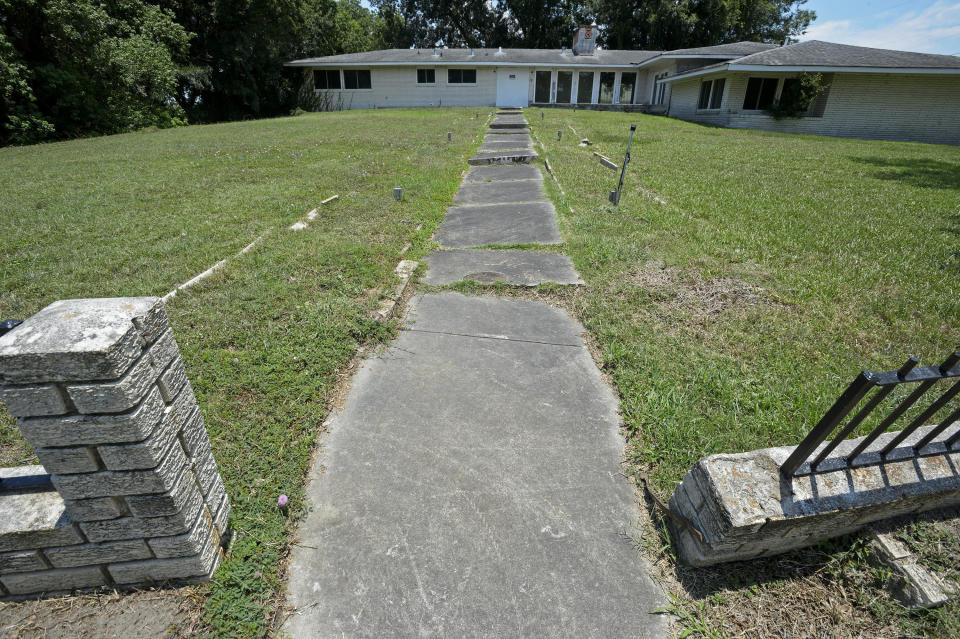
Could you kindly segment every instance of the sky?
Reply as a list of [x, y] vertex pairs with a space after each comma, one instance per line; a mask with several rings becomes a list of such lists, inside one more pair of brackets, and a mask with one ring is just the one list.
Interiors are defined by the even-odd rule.
[[814, 39], [861, 46], [952, 55], [960, 55], [960, 0], [809, 0], [803, 7], [817, 12], [817, 18], [800, 40]]

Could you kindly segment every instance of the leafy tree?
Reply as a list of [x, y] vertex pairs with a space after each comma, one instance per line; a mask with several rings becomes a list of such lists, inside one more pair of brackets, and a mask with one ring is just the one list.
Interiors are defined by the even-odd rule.
[[801, 8], [807, 0], [593, 0], [592, 5], [600, 27], [600, 42], [609, 48], [660, 50], [714, 45], [745, 40], [772, 42], [781, 42], [787, 37], [802, 34], [815, 17], [815, 13]]
[[133, 0], [0, 0], [0, 86], [3, 93], [0, 143], [22, 143], [52, 138], [116, 132], [150, 126], [169, 126], [183, 122], [182, 113], [173, 98], [179, 68], [174, 58], [185, 53], [189, 37], [184, 29], [156, 5]]

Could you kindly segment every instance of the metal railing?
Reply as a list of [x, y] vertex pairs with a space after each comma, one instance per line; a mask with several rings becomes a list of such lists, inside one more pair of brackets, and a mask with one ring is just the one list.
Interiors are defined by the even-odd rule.
[[[780, 467], [781, 472], [788, 476], [815, 473], [833, 451], [901, 384], [917, 384], [916, 388], [896, 405], [880, 422], [845, 458], [846, 465], [853, 466], [856, 459], [865, 453], [867, 449], [940, 381], [960, 377], [960, 352], [954, 352], [939, 366], [918, 367], [919, 360], [912, 356], [899, 370], [882, 372], [862, 371], [801, 443]], [[937, 397], [904, 428], [878, 451], [882, 460], [945, 407], [960, 391], [960, 380]], [[912, 446], [914, 455], [920, 456], [925, 448], [960, 418], [960, 408], [956, 408]], [[814, 458], [810, 459], [819, 447], [855, 408], [864, 400], [872, 389], [873, 394], [862, 407]], [[943, 442], [949, 450], [960, 440], [960, 430]], [[810, 466], [803, 466], [808, 459]]]

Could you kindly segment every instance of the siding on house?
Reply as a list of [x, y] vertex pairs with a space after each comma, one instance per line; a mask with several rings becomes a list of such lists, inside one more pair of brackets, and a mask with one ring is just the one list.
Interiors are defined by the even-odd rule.
[[[417, 85], [417, 67], [371, 67], [371, 89], [354, 89], [326, 90], [335, 108], [342, 103], [342, 109], [357, 109], [403, 107], [448, 106], [494, 106], [496, 98], [496, 76], [494, 68], [480, 67], [476, 68], [477, 84], [447, 84], [447, 67], [428, 67], [422, 68], [435, 68], [436, 83], [432, 85]], [[326, 66], [315, 69], [338, 69], [338, 67]], [[364, 67], [351, 67], [351, 69], [361, 69]]]
[[[743, 111], [742, 106], [749, 77], [798, 77], [794, 74], [762, 72], [738, 72], [673, 81], [669, 115], [677, 118], [736, 128], [747, 128], [828, 136], [954, 144], [960, 143], [960, 77], [953, 75], [915, 75], [860, 73], [834, 73], [822, 117], [776, 120], [763, 112]], [[726, 77], [723, 99], [719, 110], [699, 110], [697, 104], [701, 81]]]

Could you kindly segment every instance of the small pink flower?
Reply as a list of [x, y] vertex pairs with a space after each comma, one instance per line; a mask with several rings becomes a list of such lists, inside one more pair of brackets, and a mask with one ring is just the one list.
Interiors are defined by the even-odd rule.
[[185, 237], [187, 236], [186, 232], [182, 232], [181, 235], [181, 237]]
[[286, 507], [288, 503], [288, 499], [287, 495], [283, 494], [281, 494], [278, 499], [277, 503], [279, 508], [281, 508], [281, 509]]

